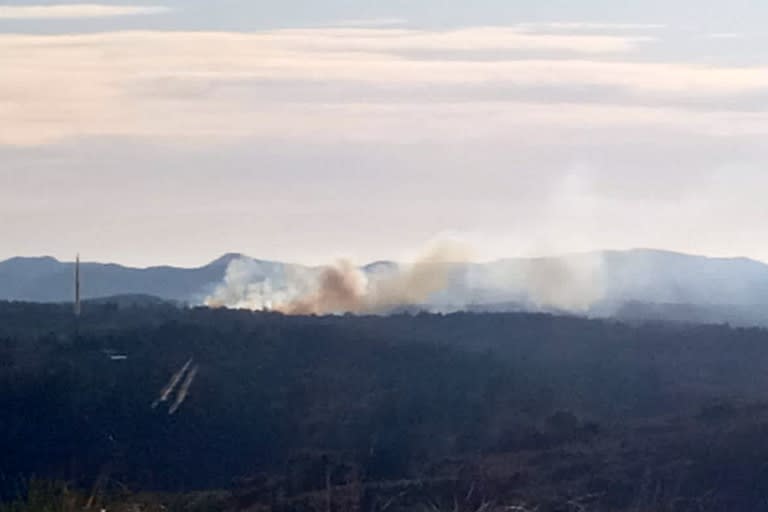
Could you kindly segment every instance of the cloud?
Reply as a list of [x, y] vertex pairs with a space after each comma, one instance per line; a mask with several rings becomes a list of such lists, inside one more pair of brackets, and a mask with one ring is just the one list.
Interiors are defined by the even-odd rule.
[[16, 6], [0, 6], [0, 20], [26, 20], [49, 19], [68, 19], [114, 17], [122, 16], [158, 14], [169, 12], [169, 8], [161, 6], [140, 6], [118, 5], [84, 4], [62, 4], [58, 5]]
[[742, 39], [746, 38], [746, 34], [741, 33], [729, 32], [723, 32], [719, 33], [711, 33], [706, 35], [707, 38], [712, 39]]
[[[0, 35], [0, 64], [5, 74], [0, 86], [0, 144], [42, 144], [70, 137], [108, 135], [163, 137], [200, 136], [212, 141], [235, 137], [300, 137], [316, 139], [394, 139], [405, 136], [440, 138], [493, 137], [532, 127], [553, 126], [553, 131], [601, 126], [671, 126], [699, 132], [729, 134], [768, 132], [766, 112], [730, 112], [733, 98], [754, 95], [768, 87], [768, 68], [725, 66], [631, 60], [629, 52], [640, 42], [634, 37], [561, 34], [532, 34], [506, 27], [476, 27], [445, 31], [340, 27], [330, 28], [273, 30], [250, 33], [218, 32], [118, 32], [64, 35]], [[509, 50], [524, 52], [544, 49], [558, 54], [554, 58], [536, 58], [504, 54]], [[497, 60], [473, 59], [467, 50], [499, 54]], [[423, 57], [425, 49], [457, 54], [459, 58]], [[467, 136], [465, 126], [474, 127]]]
[[568, 31], [636, 31], [657, 30], [666, 28], [665, 24], [652, 24], [648, 23], [644, 24], [634, 23], [607, 23], [585, 22], [536, 22], [534, 23], [521, 23], [515, 26], [521, 29], [536, 31], [559, 30]]
[[486, 26], [462, 28], [450, 30], [420, 30], [400, 28], [353, 28], [337, 27], [321, 29], [285, 29], [262, 33], [274, 41], [297, 47], [342, 51], [390, 51], [439, 49], [444, 50], [500, 50], [507, 49], [530, 50], [555, 50], [579, 54], [621, 53], [629, 51], [641, 44], [653, 39], [641, 36], [578, 34], [536, 34], [509, 27]]
[[350, 19], [340, 20], [330, 24], [328, 26], [341, 27], [377, 27], [400, 26], [405, 25], [409, 22], [403, 18], [363, 18], [361, 19]]

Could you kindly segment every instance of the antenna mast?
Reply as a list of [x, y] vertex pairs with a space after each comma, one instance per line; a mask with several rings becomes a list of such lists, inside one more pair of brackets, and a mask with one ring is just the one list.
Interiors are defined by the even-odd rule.
[[74, 311], [75, 317], [79, 318], [81, 314], [81, 308], [80, 285], [80, 256], [78, 252], [76, 259], [75, 270], [75, 292]]

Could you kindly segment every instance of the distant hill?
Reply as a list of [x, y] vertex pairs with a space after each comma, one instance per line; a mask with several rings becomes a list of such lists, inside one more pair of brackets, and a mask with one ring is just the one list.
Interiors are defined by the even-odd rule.
[[180, 304], [178, 302], [167, 299], [162, 299], [153, 295], [135, 294], [123, 294], [84, 300], [85, 305], [113, 305], [119, 308], [146, 308], [166, 304], [171, 306]]
[[[714, 258], [648, 249], [606, 251], [545, 258], [512, 258], [483, 263], [461, 263], [449, 277], [444, 289], [429, 298], [426, 309], [442, 311], [568, 311], [595, 316], [615, 316], [632, 320], [676, 320], [688, 322], [729, 322], [738, 325], [768, 324], [768, 264], [745, 258]], [[295, 274], [311, 275], [312, 268], [279, 262], [254, 259], [231, 252], [199, 268], [180, 268], [168, 266], [133, 268], [110, 263], [82, 262], [83, 299], [115, 297], [148, 297], [180, 303], [199, 304], [226, 279], [245, 286], [266, 281], [277, 288]], [[0, 262], [0, 300], [17, 300], [39, 302], [63, 302], [72, 300], [74, 264], [49, 257], [28, 258], [18, 257]], [[371, 276], [397, 271], [398, 263], [378, 261], [360, 268]]]
[[[189, 269], [166, 266], [143, 268], [134, 268], [111, 264], [85, 262], [81, 264], [83, 298], [87, 300], [115, 296], [152, 296], [161, 299], [182, 302], [196, 302], [201, 300], [223, 279], [230, 262], [241, 257], [237, 254], [227, 254], [202, 267]], [[35, 258], [13, 258], [0, 263], [0, 299], [40, 302], [56, 302], [71, 301], [73, 296], [74, 262], [62, 262], [50, 257]]]

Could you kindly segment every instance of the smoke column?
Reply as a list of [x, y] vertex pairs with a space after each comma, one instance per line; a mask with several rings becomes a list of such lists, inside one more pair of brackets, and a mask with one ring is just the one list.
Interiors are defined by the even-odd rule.
[[431, 311], [483, 310], [483, 306], [501, 304], [510, 311], [552, 309], [584, 314], [604, 296], [603, 261], [599, 253], [569, 255], [561, 257], [501, 260], [482, 264], [470, 264], [468, 247], [459, 243], [443, 242], [430, 245], [414, 262], [404, 265], [388, 263], [363, 269], [344, 259], [325, 267], [313, 268], [285, 265], [278, 272], [273, 264], [246, 259], [236, 260], [231, 263], [224, 280], [204, 303], [211, 307], [230, 307], [255, 310], [264, 309], [293, 315], [360, 314], [384, 314], [408, 307], [422, 307]]
[[447, 287], [451, 277], [458, 273], [469, 259], [470, 251], [465, 245], [454, 242], [443, 242], [435, 245], [414, 263], [396, 274], [380, 280], [373, 280], [367, 308], [375, 312], [385, 311], [400, 306], [422, 305], [433, 295], [441, 291]]
[[205, 304], [212, 307], [234, 307], [252, 309], [267, 309], [289, 314], [384, 313], [398, 307], [423, 305], [434, 294], [445, 288], [452, 274], [467, 261], [468, 251], [462, 244], [447, 242], [432, 244], [424, 254], [411, 264], [399, 265], [386, 271], [367, 274], [349, 261], [341, 260], [333, 265], [317, 269], [303, 270], [294, 267], [286, 270], [282, 283], [275, 283], [266, 278], [256, 281], [251, 281], [258, 273], [251, 267], [258, 263], [233, 262], [226, 274], [224, 281], [211, 296], [206, 299]]
[[317, 289], [296, 298], [285, 304], [277, 304], [275, 309], [286, 314], [323, 314], [349, 312], [359, 312], [363, 310], [368, 290], [367, 279], [363, 272], [348, 261], [342, 259], [333, 266], [323, 269], [319, 278]]

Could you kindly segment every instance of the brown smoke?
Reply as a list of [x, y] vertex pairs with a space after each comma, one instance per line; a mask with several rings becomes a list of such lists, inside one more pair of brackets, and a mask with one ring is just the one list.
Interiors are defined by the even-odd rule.
[[590, 253], [543, 258], [502, 260], [477, 266], [465, 264], [469, 261], [469, 250], [460, 243], [443, 242], [430, 245], [414, 262], [406, 264], [379, 264], [363, 270], [345, 259], [326, 267], [314, 268], [297, 265], [283, 265], [243, 258], [233, 260], [229, 265], [224, 279], [205, 300], [207, 306], [276, 311], [291, 315], [308, 314], [324, 315], [348, 313], [369, 314], [390, 313], [402, 307], [422, 306], [441, 311], [454, 310], [485, 301], [524, 301], [531, 305], [575, 312], [585, 312], [605, 295], [602, 255]]
[[316, 287], [308, 292], [282, 305], [276, 305], [275, 310], [288, 314], [380, 313], [401, 306], [411, 306], [424, 304], [431, 295], [440, 291], [446, 287], [452, 274], [460, 264], [468, 260], [468, 251], [461, 244], [444, 242], [432, 246], [428, 251], [415, 262], [389, 273], [368, 278], [361, 270], [348, 261], [339, 261], [336, 265], [323, 269]]
[[319, 314], [329, 314], [347, 312], [359, 312], [364, 304], [366, 280], [361, 271], [348, 261], [341, 260], [334, 266], [324, 268], [319, 278], [317, 289], [309, 292], [305, 295], [298, 297], [283, 305], [278, 305], [275, 309], [286, 314], [298, 315]]
[[369, 301], [368, 305], [371, 312], [379, 312], [388, 310], [398, 306], [407, 306], [424, 304], [430, 296], [442, 290], [448, 285], [450, 277], [462, 263], [468, 260], [469, 252], [466, 247], [457, 243], [444, 242], [434, 245], [414, 263], [404, 268], [399, 272], [389, 277], [373, 283], [368, 297]]

